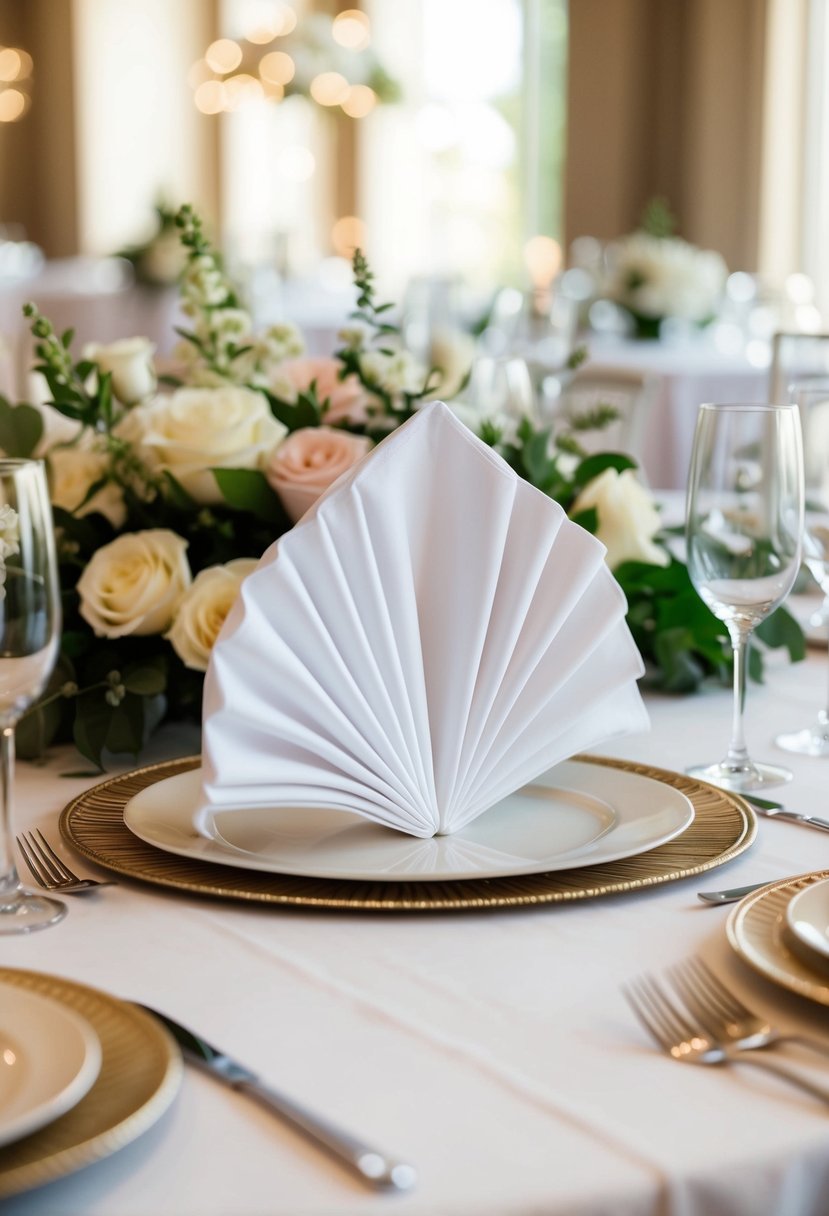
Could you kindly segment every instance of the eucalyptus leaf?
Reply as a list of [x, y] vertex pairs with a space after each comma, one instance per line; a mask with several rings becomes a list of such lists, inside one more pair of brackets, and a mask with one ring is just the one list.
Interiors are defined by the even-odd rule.
[[13, 406], [5, 397], [0, 397], [0, 448], [7, 456], [17, 458], [29, 458], [35, 450], [43, 435], [44, 426], [42, 414], [33, 406], [23, 403]]
[[230, 506], [240, 511], [248, 511], [257, 518], [274, 526], [274, 536], [289, 529], [291, 524], [279, 499], [260, 470], [213, 468], [212, 470], [225, 502]]

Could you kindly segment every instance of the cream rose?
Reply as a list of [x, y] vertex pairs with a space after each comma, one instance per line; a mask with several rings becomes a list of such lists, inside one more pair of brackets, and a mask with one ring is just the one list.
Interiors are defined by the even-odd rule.
[[628, 559], [663, 566], [668, 564], [669, 556], [665, 550], [653, 543], [653, 538], [660, 526], [660, 518], [651, 495], [638, 481], [633, 470], [627, 469], [621, 473], [609, 467], [587, 484], [570, 509], [571, 516], [594, 507], [598, 514], [597, 538], [607, 547], [606, 562], [612, 570]]
[[296, 430], [274, 453], [265, 470], [267, 479], [280, 498], [291, 520], [295, 523], [331, 484], [367, 454], [372, 445], [368, 438], [355, 436], [332, 428], [322, 426]]
[[157, 380], [152, 358], [156, 347], [147, 339], [141, 336], [117, 341], [107, 345], [91, 344], [84, 347], [84, 356], [97, 364], [101, 371], [112, 373], [112, 386], [115, 397], [124, 405], [135, 405], [149, 398], [156, 390]]
[[280, 380], [284, 378], [290, 383], [294, 391], [293, 400], [297, 393], [307, 391], [315, 382], [317, 399], [321, 404], [328, 400], [328, 407], [324, 415], [325, 422], [331, 424], [347, 420], [354, 422], [364, 421], [366, 417], [367, 396], [356, 376], [352, 374], [340, 381], [339, 374], [342, 366], [338, 360], [325, 357], [287, 360], [276, 369]]
[[225, 564], [201, 570], [179, 604], [171, 630], [165, 635], [186, 666], [197, 671], [206, 671], [213, 646], [225, 620], [237, 596], [243, 579], [257, 567], [257, 559], [235, 559]]
[[221, 503], [222, 497], [212, 471], [213, 467], [251, 469], [262, 468], [273, 451], [287, 433], [287, 428], [272, 416], [265, 395], [254, 390], [229, 385], [221, 387], [181, 389], [140, 408], [141, 450], [157, 468], [168, 470], [197, 502], [204, 504]]
[[89, 501], [84, 501], [90, 488], [104, 477], [108, 471], [109, 463], [105, 453], [95, 447], [91, 436], [88, 431], [79, 444], [69, 447], [56, 447], [48, 453], [47, 458], [50, 476], [50, 497], [53, 504], [70, 512], [80, 518], [91, 513], [97, 512], [105, 516], [116, 529], [122, 528], [126, 518], [126, 509], [122, 488], [114, 482], [107, 482]]
[[185, 552], [188, 543], [169, 529], [155, 529], [122, 535], [96, 551], [77, 584], [80, 600], [80, 613], [98, 636], [113, 638], [129, 635], [146, 635], [162, 633], [170, 627], [180, 600], [191, 584], [192, 578]]

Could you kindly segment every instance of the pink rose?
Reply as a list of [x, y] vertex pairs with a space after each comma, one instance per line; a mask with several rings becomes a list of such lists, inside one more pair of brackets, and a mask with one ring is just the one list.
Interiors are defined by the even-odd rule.
[[324, 423], [331, 424], [343, 421], [362, 422], [366, 417], [366, 395], [357, 377], [352, 374], [340, 381], [339, 374], [342, 366], [337, 359], [325, 357], [312, 358], [308, 357], [284, 361], [278, 368], [278, 373], [288, 379], [298, 392], [307, 391], [315, 381], [317, 398], [321, 404], [328, 400], [330, 405], [324, 415]]
[[368, 453], [372, 445], [368, 437], [360, 437], [332, 428], [322, 426], [301, 429], [294, 432], [274, 451], [265, 469], [268, 482], [279, 496], [291, 520], [297, 522], [329, 486]]

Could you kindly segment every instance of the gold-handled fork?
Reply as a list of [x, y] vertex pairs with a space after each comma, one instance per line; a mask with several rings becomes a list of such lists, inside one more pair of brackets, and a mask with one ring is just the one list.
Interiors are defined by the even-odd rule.
[[671, 968], [670, 975], [681, 997], [693, 1015], [715, 1038], [743, 1049], [749, 1050], [795, 1043], [825, 1056], [829, 1056], [829, 1042], [801, 1034], [783, 1033], [740, 1001], [702, 960], [693, 957]]
[[16, 838], [19, 850], [27, 866], [38, 885], [48, 891], [68, 894], [88, 892], [101, 887], [118, 884], [108, 880], [83, 879], [72, 871], [49, 844], [41, 831], [23, 833]]
[[652, 976], [643, 976], [624, 986], [623, 992], [636, 1017], [662, 1050], [671, 1058], [682, 1063], [713, 1066], [731, 1063], [749, 1064], [776, 1075], [829, 1106], [829, 1090], [787, 1067], [778, 1058], [762, 1052], [747, 1050], [717, 1041], [690, 1017], [673, 996]]

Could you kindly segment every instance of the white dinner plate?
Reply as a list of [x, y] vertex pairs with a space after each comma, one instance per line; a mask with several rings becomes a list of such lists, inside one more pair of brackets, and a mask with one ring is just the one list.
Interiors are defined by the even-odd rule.
[[371, 823], [354, 813], [322, 808], [238, 808], [213, 811], [214, 837], [198, 835], [192, 823], [199, 801], [201, 778], [198, 769], [167, 778], [147, 787], [128, 802], [124, 811], [125, 825], [142, 840], [161, 849], [190, 858], [259, 871], [322, 878], [376, 881], [424, 881], [484, 878], [545, 872], [613, 861], [645, 852], [674, 838], [688, 827], [695, 815], [690, 800], [674, 788], [650, 778], [584, 762], [566, 761], [495, 805], [458, 833], [423, 840]]
[[816, 954], [818, 964], [829, 965], [829, 878], [813, 883], [792, 897], [786, 908], [786, 918], [789, 930], [808, 952], [807, 960]]
[[791, 901], [817, 884], [822, 884], [827, 877], [826, 871], [776, 881], [744, 898], [733, 910], [727, 923], [728, 939], [733, 949], [757, 971], [780, 986], [825, 1006], [829, 1005], [829, 975], [821, 960], [812, 962], [814, 952], [804, 950], [799, 940], [789, 930], [787, 910]]
[[86, 1020], [56, 1001], [16, 986], [0, 983], [0, 1147], [21, 1138], [55, 1120], [76, 1105], [92, 1086], [100, 1071], [101, 1049], [97, 1034]]

